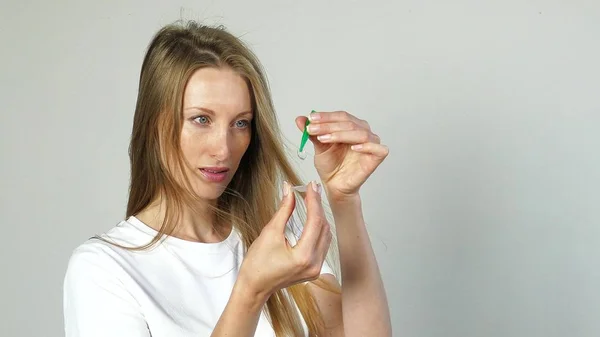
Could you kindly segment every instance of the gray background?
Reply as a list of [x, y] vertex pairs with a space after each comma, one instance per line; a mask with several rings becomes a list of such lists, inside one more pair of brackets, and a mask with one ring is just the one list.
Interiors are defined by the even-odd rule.
[[[596, 1], [291, 1], [33, 1], [2, 1], [0, 12], [1, 115], [0, 213], [3, 236], [1, 247], [0, 336], [62, 336], [62, 279], [71, 250], [90, 236], [114, 226], [124, 215], [129, 171], [127, 151], [141, 62], [150, 37], [162, 25], [182, 17], [223, 24], [250, 43], [266, 67], [282, 126], [293, 145], [301, 139], [293, 123], [294, 116], [316, 110], [344, 109], [369, 121], [392, 153], [363, 189], [366, 217], [389, 297], [395, 336], [436, 337], [457, 336], [600, 336], [600, 131], [600, 3]], [[297, 162], [306, 180], [316, 177], [310, 160]]]

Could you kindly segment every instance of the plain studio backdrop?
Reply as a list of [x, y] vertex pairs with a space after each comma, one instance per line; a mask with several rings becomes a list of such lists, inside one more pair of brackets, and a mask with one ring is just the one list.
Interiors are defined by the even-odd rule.
[[[182, 18], [223, 25], [250, 44], [266, 68], [281, 126], [290, 142], [292, 159], [301, 135], [294, 126], [294, 117], [314, 110], [346, 110], [367, 121], [390, 149], [390, 155], [362, 189], [368, 227], [388, 294], [395, 336], [434, 337], [495, 336], [600, 336], [600, 3], [596, 1], [443, 1], [265, 1], [3, 1], [0, 10], [0, 52], [1, 220], [0, 336], [63, 336], [62, 284], [67, 261], [73, 249], [88, 238], [111, 227], [124, 217], [129, 176], [128, 147], [142, 57], [153, 34], [163, 25]], [[304, 161], [294, 158], [306, 180], [316, 178], [311, 157]]]

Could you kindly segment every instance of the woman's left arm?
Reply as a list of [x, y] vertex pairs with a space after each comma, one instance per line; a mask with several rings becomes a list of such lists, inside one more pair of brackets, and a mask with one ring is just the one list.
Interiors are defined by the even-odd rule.
[[[331, 203], [332, 212], [336, 223], [342, 282], [341, 296], [330, 291], [311, 284], [310, 289], [322, 313], [326, 329], [324, 336], [392, 336], [390, 316], [387, 298], [376, 258], [363, 219], [360, 197], [354, 199]], [[333, 275], [325, 274], [320, 277], [327, 283], [340, 286]]]
[[[341, 296], [324, 289], [313, 289], [319, 287], [313, 286], [312, 291], [321, 310], [329, 336], [392, 336], [392, 330], [388, 303], [379, 268], [363, 218], [360, 197], [354, 199], [331, 203], [331, 208], [336, 225], [342, 282]], [[331, 275], [326, 275], [323, 281], [338, 284], [336, 279]], [[339, 323], [343, 325], [342, 330]]]
[[[388, 155], [388, 148], [381, 144], [379, 137], [372, 132], [369, 123], [343, 111], [312, 113], [309, 128], [310, 138], [315, 148], [315, 165], [325, 189], [333, 215], [336, 228], [342, 281], [341, 296], [312, 284], [309, 286], [323, 315], [326, 329], [324, 336], [392, 336], [392, 330], [388, 303], [376, 258], [365, 226], [359, 189], [362, 185]], [[339, 287], [337, 280], [331, 275], [321, 275], [323, 281]], [[306, 122], [306, 117], [298, 117], [295, 121], [301, 130]]]

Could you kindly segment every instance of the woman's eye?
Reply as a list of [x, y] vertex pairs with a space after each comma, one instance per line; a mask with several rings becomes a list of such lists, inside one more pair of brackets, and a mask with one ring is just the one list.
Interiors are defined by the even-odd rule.
[[249, 126], [250, 122], [246, 120], [240, 120], [236, 122], [236, 126], [240, 128], [245, 128]]
[[200, 124], [204, 124], [208, 123], [209, 120], [208, 117], [204, 116], [200, 116], [195, 118], [195, 121]]

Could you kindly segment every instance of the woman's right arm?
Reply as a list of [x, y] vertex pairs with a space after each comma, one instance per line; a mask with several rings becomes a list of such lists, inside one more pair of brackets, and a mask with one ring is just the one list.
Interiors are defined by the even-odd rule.
[[331, 233], [329, 225], [323, 216], [321, 202], [320, 187], [313, 182], [314, 189], [306, 192], [307, 219], [301, 236], [295, 246], [291, 247], [285, 236], [286, 225], [295, 207], [295, 198], [286, 182], [284, 189], [284, 197], [279, 209], [272, 219], [263, 229], [259, 236], [250, 247], [244, 259], [235, 285], [229, 300], [211, 336], [215, 337], [230, 336], [250, 337], [254, 335], [261, 311], [270, 295], [276, 291], [294, 284], [311, 280], [318, 278], [331, 241]]
[[254, 293], [247, 287], [237, 282], [233, 290], [229, 300], [211, 336], [215, 337], [220, 336], [254, 336], [255, 332], [262, 309], [267, 300], [264, 296]]
[[150, 332], [137, 302], [115, 275], [116, 271], [110, 268], [111, 263], [107, 259], [105, 255], [98, 251], [98, 247], [85, 245], [76, 249], [70, 258], [63, 285], [64, 328], [66, 337], [150, 337]]

